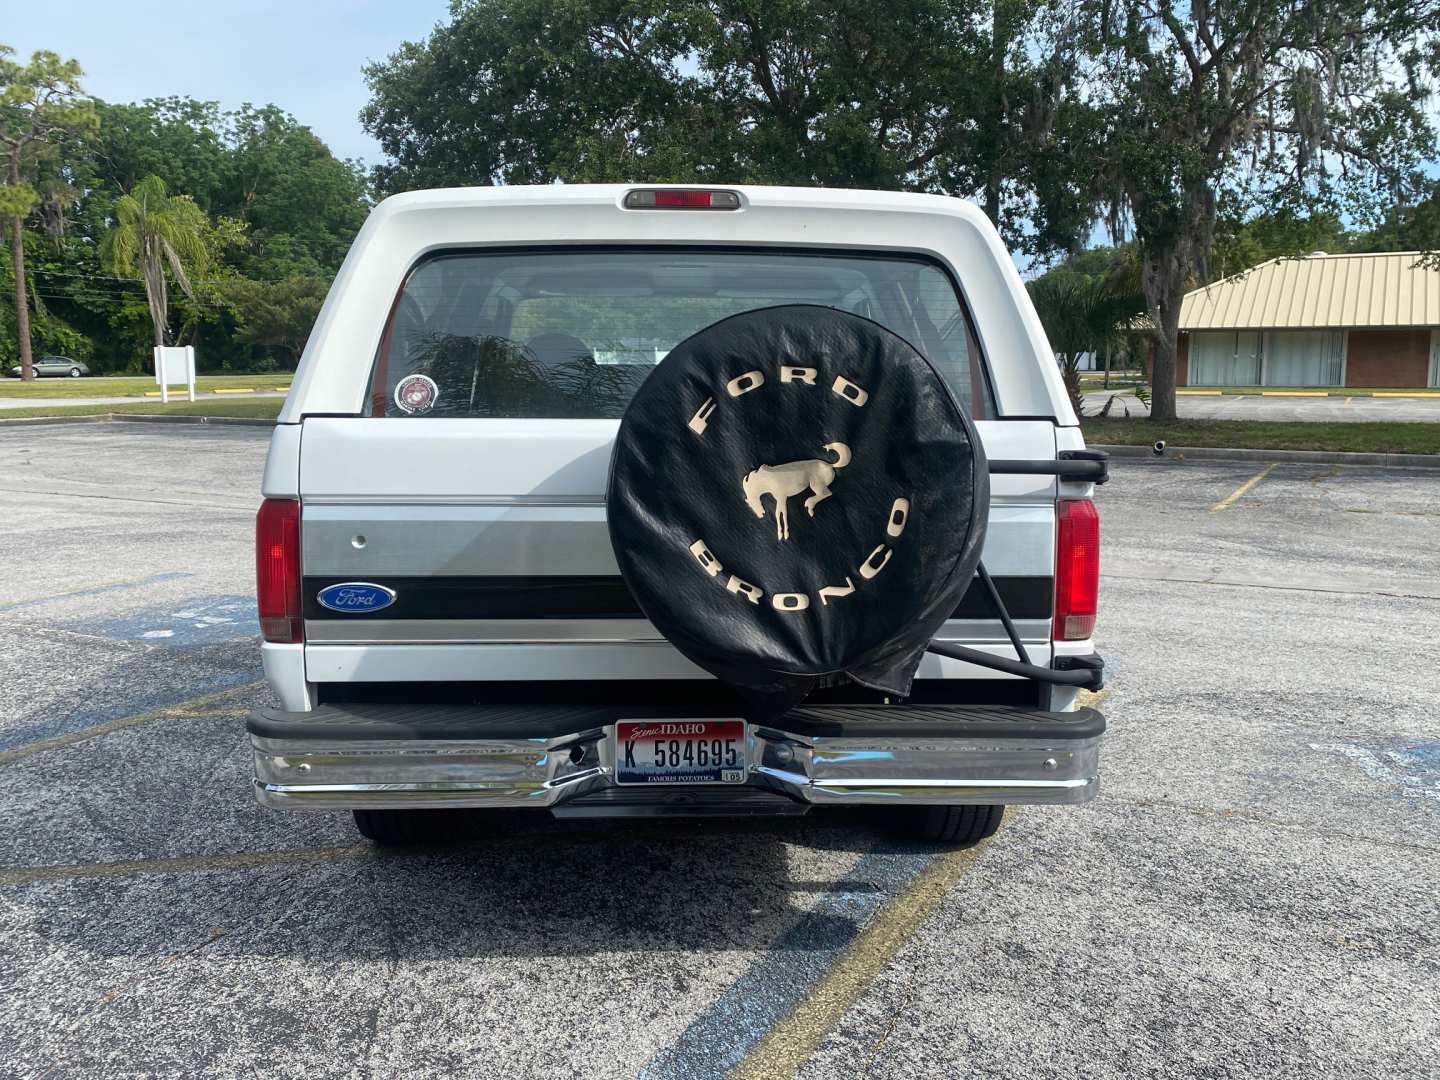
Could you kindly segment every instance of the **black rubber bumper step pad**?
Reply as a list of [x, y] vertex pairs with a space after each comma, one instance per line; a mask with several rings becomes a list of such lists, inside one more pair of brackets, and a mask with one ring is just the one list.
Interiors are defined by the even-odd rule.
[[[297, 740], [342, 740], [552, 739], [589, 733], [622, 719], [682, 719], [740, 715], [734, 707], [536, 705], [442, 705], [349, 704], [321, 706], [311, 712], [292, 712], [271, 708], [254, 710], [247, 719], [247, 731], [258, 738]], [[1020, 706], [888, 705], [800, 706], [779, 717], [756, 723], [760, 729], [812, 737], [920, 736], [937, 738], [1082, 740], [1100, 737], [1106, 728], [1103, 715], [1087, 707], [1070, 712], [1055, 712]]]

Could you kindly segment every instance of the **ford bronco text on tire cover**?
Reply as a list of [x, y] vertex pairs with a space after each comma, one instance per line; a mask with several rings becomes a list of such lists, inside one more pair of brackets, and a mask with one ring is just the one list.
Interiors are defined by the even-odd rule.
[[1096, 795], [1103, 718], [1077, 696], [1100, 687], [1104, 667], [1092, 646], [1098, 579], [1098, 520], [1090, 495], [1107, 478], [1103, 455], [1087, 451], [1042, 330], [999, 236], [973, 205], [938, 196], [840, 190], [567, 186], [440, 190], [395, 196], [377, 207], [360, 233], [321, 311], [273, 436], [257, 523], [258, 592], [265, 674], [281, 705], [249, 717], [259, 801], [275, 808], [351, 808], [364, 835], [383, 844], [424, 839], [442, 808], [546, 808], [559, 817], [801, 814], [818, 805], [865, 805], [927, 839], [967, 845], [995, 832], [1005, 803], [1081, 803]]

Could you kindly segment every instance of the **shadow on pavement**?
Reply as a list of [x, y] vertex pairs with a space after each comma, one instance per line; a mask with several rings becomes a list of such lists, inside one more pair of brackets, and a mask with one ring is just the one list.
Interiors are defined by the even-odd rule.
[[419, 849], [360, 851], [354, 858], [254, 867], [55, 881], [19, 887], [45, 916], [30, 929], [54, 946], [101, 956], [157, 956], [211, 936], [226, 954], [332, 959], [591, 956], [612, 952], [714, 952], [771, 948], [783, 951], [833, 950], [853, 939], [860, 922], [848, 908], [871, 909], [923, 862], [931, 849], [893, 839], [871, 816], [845, 811], [817, 811], [803, 818], [760, 821], [705, 819], [558, 822], [544, 812], [457, 812], [450, 841]]

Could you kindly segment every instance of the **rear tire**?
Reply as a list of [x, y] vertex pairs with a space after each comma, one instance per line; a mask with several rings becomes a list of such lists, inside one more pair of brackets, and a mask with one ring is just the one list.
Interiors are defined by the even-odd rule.
[[379, 846], [400, 847], [423, 845], [443, 839], [447, 832], [448, 819], [443, 813], [431, 810], [356, 809], [352, 811], [356, 828], [366, 839]]
[[1003, 805], [937, 805], [918, 807], [909, 812], [906, 832], [926, 841], [957, 849], [969, 848], [994, 835], [1001, 825], [1005, 809]]

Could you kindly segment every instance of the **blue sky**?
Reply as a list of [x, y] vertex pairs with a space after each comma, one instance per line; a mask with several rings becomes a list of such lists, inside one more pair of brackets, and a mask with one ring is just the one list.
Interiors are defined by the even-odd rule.
[[174, 94], [218, 101], [227, 109], [245, 102], [279, 104], [308, 126], [340, 157], [358, 157], [373, 165], [380, 157], [378, 147], [363, 131], [356, 115], [368, 98], [360, 68], [369, 60], [383, 59], [404, 40], [420, 40], [449, 13], [449, 0], [251, 0], [245, 3], [190, 2], [53, 0], [24, 4], [19, 0], [0, 2], [0, 40], [26, 58], [35, 49], [48, 48], [80, 61], [86, 72], [85, 89], [107, 101], [126, 102]]

